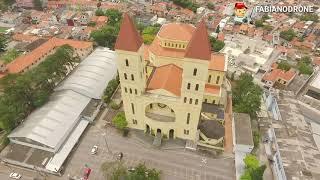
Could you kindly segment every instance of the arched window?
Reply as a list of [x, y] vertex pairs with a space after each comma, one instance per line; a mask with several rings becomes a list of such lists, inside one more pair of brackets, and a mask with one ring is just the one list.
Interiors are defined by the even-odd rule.
[[132, 94], [132, 89], [130, 87], [130, 94]]
[[125, 93], [127, 93], [127, 88], [125, 86]]
[[211, 81], [211, 75], [209, 75], [208, 79], [208, 83], [212, 82]]
[[137, 96], [137, 89], [135, 89], [135, 93]]
[[196, 84], [195, 89], [197, 92], [199, 88], [199, 84]]
[[188, 113], [187, 116], [187, 124], [189, 124], [190, 118], [190, 113]]
[[131, 102], [132, 114], [135, 114], [134, 104], [132, 103]]
[[188, 102], [187, 101], [187, 97], [184, 97], [184, 103]]
[[194, 68], [193, 75], [194, 76], [198, 75], [197, 74], [197, 68]]
[[216, 83], [217, 84], [219, 84], [220, 76], [217, 76]]
[[127, 75], [128, 74], [124, 73], [124, 77], [127, 81]]
[[189, 82], [187, 85], [187, 89], [190, 89], [191, 85]]
[[198, 105], [198, 99], [195, 99], [195, 105]]
[[134, 81], [134, 76], [135, 75], [131, 74], [131, 80]]
[[130, 66], [129, 65], [128, 59], [125, 60], [126, 66]]
[[192, 104], [192, 98], [189, 99], [189, 104]]

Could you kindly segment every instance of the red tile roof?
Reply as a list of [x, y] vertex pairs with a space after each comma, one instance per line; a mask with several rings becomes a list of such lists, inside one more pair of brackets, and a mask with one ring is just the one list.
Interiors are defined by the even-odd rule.
[[135, 27], [132, 20], [127, 13], [124, 13], [123, 19], [120, 27], [120, 31], [117, 40], [116, 39], [115, 49], [128, 51], [132, 51], [136, 52], [140, 48], [143, 43], [143, 40], [138, 32]]
[[209, 43], [208, 35], [206, 27], [205, 22], [202, 20], [198, 25], [192, 36], [192, 37], [189, 43], [188, 42], [187, 50], [185, 56], [185, 57], [189, 58], [205, 60], [211, 61], [211, 46]]
[[273, 81], [273, 82], [280, 78], [281, 79], [288, 81], [292, 80], [296, 74], [297, 73], [292, 70], [286, 71], [279, 69], [274, 69], [270, 72], [265, 74], [262, 79], [266, 81]]
[[205, 87], [205, 92], [208, 93], [216, 95], [219, 95], [220, 93], [220, 86], [208, 84], [206, 84]]
[[166, 90], [172, 93], [177, 96], [180, 96], [181, 94], [182, 74], [183, 70], [179, 67], [173, 64], [169, 64], [163, 66], [157, 67], [152, 75], [148, 85], [147, 90], [165, 89]]
[[160, 32], [159, 30], [158, 36], [162, 38], [175, 40], [188, 41], [192, 38], [192, 35], [195, 30], [195, 28], [194, 26], [190, 24], [174, 23], [170, 23], [162, 26]]
[[211, 60], [209, 64], [209, 68], [208, 69], [210, 70], [225, 71], [225, 58], [224, 54], [220, 54], [216, 53], [217, 54], [211, 54]]
[[8, 72], [11, 73], [18, 73], [22, 71], [26, 68], [35, 63], [41, 58], [46, 56], [52, 50], [57, 47], [67, 44], [73, 47], [74, 48], [81, 49], [85, 49], [91, 47], [92, 47], [93, 43], [91, 42], [77, 41], [75, 40], [65, 39], [52, 38], [31, 52], [25, 55], [20, 56], [13, 61], [7, 65]]

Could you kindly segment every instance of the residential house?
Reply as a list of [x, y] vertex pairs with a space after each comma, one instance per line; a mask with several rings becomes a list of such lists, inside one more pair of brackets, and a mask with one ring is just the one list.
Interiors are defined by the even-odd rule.
[[292, 80], [293, 80], [297, 73], [292, 69], [291, 69], [287, 71], [280, 69], [276, 68], [278, 67], [278, 64], [274, 63], [273, 65], [272, 63], [272, 67], [270, 71], [265, 73], [262, 79], [262, 83], [263, 81], [267, 87], [273, 87], [276, 85], [280, 85], [281, 87], [285, 87], [289, 85]]

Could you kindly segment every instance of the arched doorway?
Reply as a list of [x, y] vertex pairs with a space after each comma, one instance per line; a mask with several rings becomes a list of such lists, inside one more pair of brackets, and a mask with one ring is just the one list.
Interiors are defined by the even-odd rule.
[[161, 135], [161, 129], [157, 129], [157, 134], [160, 133]]
[[146, 133], [149, 134], [150, 134], [150, 128], [148, 124], [146, 124]]
[[169, 139], [173, 139], [174, 137], [174, 130], [172, 128], [169, 132]]

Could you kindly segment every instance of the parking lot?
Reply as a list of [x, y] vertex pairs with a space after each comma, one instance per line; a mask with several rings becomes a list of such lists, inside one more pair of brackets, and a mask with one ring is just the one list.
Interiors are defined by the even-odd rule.
[[[88, 128], [75, 151], [71, 156], [66, 164], [66, 169], [62, 178], [67, 178], [68, 175], [73, 176], [82, 176], [86, 165], [92, 169], [90, 179], [99, 180], [103, 180], [104, 177], [100, 169], [102, 163], [108, 161], [114, 161], [118, 152], [123, 152], [124, 156], [123, 160], [128, 167], [133, 166], [139, 163], [145, 163], [148, 167], [152, 167], [162, 171], [162, 179], [168, 180], [184, 180], [189, 179], [200, 180], [231, 180], [235, 179], [234, 160], [233, 158], [221, 158], [217, 159], [182, 149], [173, 149], [167, 150], [155, 149], [149, 144], [144, 143], [132, 134], [131, 137], [122, 137], [114, 128], [110, 127], [105, 128], [104, 125], [105, 121], [101, 118], [93, 125]], [[95, 144], [99, 147], [98, 153], [95, 156], [90, 154], [91, 149]]]

